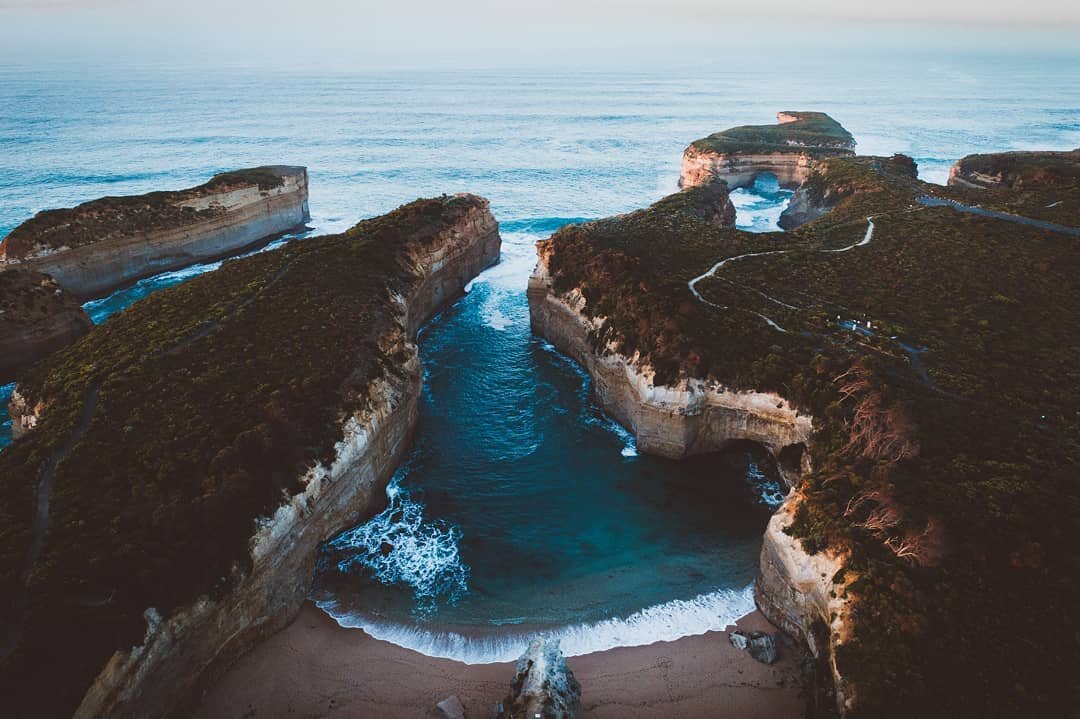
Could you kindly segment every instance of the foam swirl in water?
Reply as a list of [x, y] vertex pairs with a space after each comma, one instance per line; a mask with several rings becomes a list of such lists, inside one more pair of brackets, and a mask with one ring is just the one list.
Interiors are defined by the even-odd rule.
[[457, 528], [441, 520], [425, 521], [423, 504], [410, 499], [408, 492], [398, 485], [400, 474], [387, 489], [389, 506], [368, 522], [342, 533], [327, 543], [326, 549], [346, 552], [346, 557], [337, 561], [337, 569], [343, 573], [362, 571], [379, 582], [391, 586], [406, 586], [412, 590], [420, 613], [433, 611], [437, 600], [453, 603], [468, 591], [469, 568], [462, 562], [458, 549], [461, 533]]

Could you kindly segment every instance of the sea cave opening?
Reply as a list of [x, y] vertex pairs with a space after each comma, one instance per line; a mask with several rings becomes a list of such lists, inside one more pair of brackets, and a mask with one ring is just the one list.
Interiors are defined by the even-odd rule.
[[776, 175], [772, 173], [762, 172], [757, 175], [751, 184], [731, 190], [730, 198], [736, 210], [736, 228], [753, 232], [783, 232], [779, 222], [781, 216], [788, 206], [795, 190], [782, 187]]

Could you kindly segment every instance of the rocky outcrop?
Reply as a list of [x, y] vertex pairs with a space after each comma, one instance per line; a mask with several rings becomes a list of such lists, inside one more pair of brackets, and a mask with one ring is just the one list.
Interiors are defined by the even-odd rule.
[[44, 402], [32, 403], [18, 391], [18, 387], [15, 387], [8, 404], [9, 415], [12, 420], [12, 438], [17, 439], [36, 429], [40, 417], [47, 407]]
[[831, 208], [823, 202], [814, 200], [807, 187], [801, 186], [795, 190], [787, 206], [781, 214], [778, 221], [779, 226], [785, 230], [790, 230], [819, 218], [826, 214]]
[[[797, 188], [779, 219], [778, 223], [783, 230], [791, 230], [824, 216], [844, 199], [863, 192], [870, 193], [880, 190], [878, 178], [883, 175], [905, 183], [918, 180], [918, 168], [916, 162], [906, 155], [896, 154], [890, 157], [863, 157], [851, 159], [826, 159], [814, 161], [809, 174]], [[872, 172], [873, 178], [868, 181], [866, 171]]]
[[233, 254], [303, 225], [309, 219], [307, 170], [302, 167], [276, 166], [228, 173], [200, 187], [176, 192], [160, 192], [136, 197], [104, 198], [71, 209], [45, 211], [15, 229], [0, 244], [0, 269], [20, 268], [43, 272], [53, 277], [62, 287], [83, 300], [99, 297], [142, 278]]
[[1080, 181], [1080, 149], [1062, 152], [1044, 151], [1027, 151], [969, 155], [956, 162], [950, 169], [948, 180], [950, 186], [972, 189], [1004, 189], [1019, 190], [1036, 188], [1069, 187]]
[[758, 578], [755, 584], [755, 600], [760, 611], [775, 625], [801, 642], [827, 671], [838, 710], [842, 713], [854, 706], [855, 698], [854, 688], [847, 683], [837, 667], [835, 650], [847, 637], [847, 614], [849, 606], [845, 598], [844, 586], [852, 579], [842, 574], [843, 558], [825, 551], [812, 554], [805, 551], [800, 540], [785, 533], [784, 529], [791, 525], [800, 497], [797, 491], [791, 493], [769, 522], [763, 541]]
[[797, 187], [808, 179], [815, 161], [826, 157], [853, 156], [854, 139], [839, 124], [823, 113], [781, 112], [777, 114], [778, 124], [773, 126], [749, 126], [733, 128], [692, 143], [684, 152], [679, 186], [685, 188], [704, 184], [713, 178], [724, 179], [731, 189], [750, 186], [760, 174], [774, 174], [783, 187]]
[[548, 719], [576, 719], [581, 716], [580, 686], [570, 670], [558, 646], [558, 639], [538, 638], [532, 641], [528, 649], [518, 660], [510, 693], [496, 713], [496, 719], [532, 719], [539, 716]]
[[203, 597], [193, 604], [162, 618], [154, 608], [146, 609], [147, 633], [141, 645], [114, 654], [83, 698], [75, 717], [181, 717], [218, 673], [257, 642], [286, 625], [297, 614], [310, 586], [318, 545], [343, 526], [377, 510], [385, 500], [384, 486], [406, 453], [416, 422], [422, 373], [414, 340], [417, 328], [438, 309], [461, 294], [469, 280], [499, 258], [500, 242], [497, 225], [485, 201], [473, 197], [474, 207], [436, 242], [409, 254], [422, 276], [405, 297], [397, 296], [401, 327], [378, 342], [382, 355], [395, 358], [397, 369], [368, 386], [368, 408], [344, 418], [344, 438], [335, 446], [333, 461], [310, 469], [301, 481], [304, 490], [279, 507], [273, 516], [262, 519], [250, 541], [251, 570], [238, 573], [228, 594], [219, 598]]
[[778, 652], [775, 639], [771, 633], [759, 631], [747, 632], [738, 629], [728, 632], [729, 641], [733, 646], [742, 651], [748, 651], [755, 660], [770, 665], [776, 662], [778, 658]]
[[691, 146], [684, 152], [679, 182], [679, 186], [684, 188], [696, 186], [717, 178], [725, 180], [732, 189], [751, 186], [760, 174], [774, 174], [782, 187], [793, 187], [801, 184], [809, 178], [814, 159], [808, 151], [803, 150], [783, 151], [753, 154], [747, 153], [720, 154], [708, 149], [701, 149]]
[[785, 399], [773, 393], [735, 391], [708, 380], [682, 380], [678, 386], [653, 385], [651, 369], [615, 352], [599, 354], [591, 347], [589, 335], [602, 320], [591, 320], [580, 311], [585, 300], [576, 292], [561, 296], [554, 292], [548, 267], [549, 247], [542, 241], [538, 246], [539, 261], [529, 283], [528, 297], [533, 331], [586, 368], [594, 382], [594, 391], [604, 410], [634, 433], [639, 451], [671, 458], [716, 451], [735, 440], [751, 440], [764, 446], [778, 458], [784, 457], [785, 479], [792, 484], [809, 460], [804, 450], [812, 431], [812, 418], [800, 412]]
[[15, 379], [16, 373], [51, 353], [73, 342], [91, 329], [91, 321], [75, 298], [65, 291], [50, 277], [41, 273], [24, 270], [0, 271], [0, 385]]

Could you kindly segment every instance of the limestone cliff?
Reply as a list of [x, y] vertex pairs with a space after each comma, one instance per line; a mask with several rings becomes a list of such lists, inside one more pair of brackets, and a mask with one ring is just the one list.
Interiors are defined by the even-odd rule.
[[203, 186], [176, 192], [159, 192], [135, 197], [103, 198], [70, 209], [44, 211], [13, 230], [0, 244], [0, 269], [15, 267], [43, 272], [53, 277], [64, 288], [82, 300], [99, 297], [142, 278], [232, 254], [300, 226], [309, 219], [307, 170], [302, 167], [274, 166], [221, 174]]
[[[808, 447], [813, 429], [813, 420], [776, 393], [729, 390], [711, 381], [684, 379], [676, 386], [654, 386], [649, 369], [613, 351], [599, 352], [590, 347], [590, 339], [604, 320], [590, 319], [581, 310], [585, 300], [577, 290], [561, 296], [554, 292], [548, 267], [550, 248], [546, 240], [538, 243], [539, 261], [530, 280], [528, 295], [533, 331], [579, 362], [592, 376], [596, 397], [607, 412], [634, 432], [639, 451], [671, 458], [716, 451], [735, 439], [758, 442], [771, 452], [787, 485], [793, 488], [810, 468]], [[850, 607], [841, 597], [843, 582], [833, 583], [843, 565], [842, 558], [823, 552], [809, 554], [799, 541], [785, 533], [800, 497], [796, 489], [771, 519], [764, 538], [755, 595], [759, 608], [769, 620], [804, 644], [829, 672], [828, 683], [842, 712], [854, 704], [854, 692], [837, 669], [833, 650], [846, 636], [845, 618]]]
[[782, 397], [773, 393], [735, 391], [709, 380], [684, 379], [676, 386], [654, 385], [651, 369], [613, 351], [598, 353], [591, 346], [589, 337], [604, 321], [591, 319], [581, 312], [585, 299], [576, 290], [561, 296], [553, 290], [549, 268], [550, 250], [546, 240], [538, 244], [538, 262], [529, 283], [528, 298], [533, 331], [579, 362], [593, 378], [596, 396], [606, 411], [634, 433], [639, 449], [644, 452], [672, 458], [716, 451], [735, 440], [750, 440], [762, 444], [778, 458], [784, 456], [785, 477], [790, 483], [801, 473], [808, 458], [804, 450], [812, 431], [812, 418], [800, 412]]
[[970, 155], [960, 159], [950, 169], [947, 185], [969, 189], [1000, 189], [1019, 190], [1055, 187], [1064, 189], [1075, 187], [1080, 180], [1080, 149], [1062, 152], [1044, 151], [1010, 152]]
[[[0, 570], [5, 578], [23, 572], [13, 603], [28, 610], [5, 620], [0, 686], [15, 707], [35, 706], [37, 715], [79, 717], [182, 717], [222, 668], [296, 615], [309, 589], [318, 545], [339, 529], [381, 508], [385, 485], [406, 452], [416, 423], [421, 372], [414, 340], [418, 328], [499, 256], [501, 240], [487, 201], [469, 194], [417, 201], [339, 235], [320, 238], [242, 260], [149, 299], [91, 333], [81, 356], [63, 352], [36, 369], [13, 398], [13, 409], [27, 432], [0, 456], [0, 490], [13, 501], [0, 510], [7, 524]], [[97, 621], [99, 626], [129, 627], [134, 619], [143, 639], [125, 642], [117, 631], [84, 637], [76, 647], [56, 646], [67, 624]], [[170, 397], [162, 409], [168, 415], [191, 417], [191, 437], [204, 437], [205, 450], [177, 434], [188, 430], [141, 422], [139, 415], [155, 415], [159, 393]], [[36, 494], [51, 499], [43, 516], [14, 482], [16, 471], [41, 477]], [[121, 465], [107, 464], [109, 443], [95, 439], [139, 434]], [[121, 529], [124, 552], [143, 553], [142, 559], [122, 559], [107, 547], [118, 515], [139, 518]], [[199, 476], [159, 458], [178, 455], [177, 441], [199, 453]], [[190, 373], [195, 367], [201, 382], [148, 393], [144, 384]], [[25, 572], [12, 564], [29, 555], [16, 541], [31, 536], [46, 538], [31, 555], [44, 558]], [[141, 464], [144, 447], [159, 445], [157, 470], [168, 478], [157, 486]], [[173, 539], [159, 547], [139, 534], [160, 516]], [[152, 518], [127, 500], [125, 487], [140, 485], [141, 503], [157, 507]], [[220, 393], [208, 384], [218, 375], [234, 395], [223, 409]], [[173, 498], [177, 489], [195, 494], [194, 516]], [[143, 601], [165, 580], [175, 585], [157, 596], [175, 607]], [[72, 514], [83, 518], [76, 536], [57, 518]], [[186, 318], [187, 326], [168, 329], [158, 319], [164, 315]], [[177, 559], [159, 559], [179, 545], [187, 547]], [[212, 370], [198, 369], [207, 356], [214, 357]], [[37, 456], [58, 458], [37, 469]], [[43, 693], [46, 680], [56, 685], [52, 696]], [[325, 452], [313, 448], [336, 436]], [[154, 572], [149, 584], [137, 584], [147, 572]], [[177, 372], [157, 372], [164, 361]], [[211, 575], [199, 567], [218, 562]], [[78, 585], [77, 595], [57, 588]], [[137, 413], [123, 408], [136, 401]], [[71, 545], [82, 540], [86, 553]]]
[[497, 225], [485, 201], [444, 232], [443, 240], [408, 253], [420, 279], [408, 294], [397, 298], [402, 328], [379, 341], [383, 355], [402, 357], [398, 372], [374, 383], [368, 390], [369, 408], [345, 419], [344, 439], [335, 446], [333, 463], [312, 468], [301, 481], [305, 490], [278, 508], [273, 516], [262, 520], [250, 541], [252, 568], [227, 596], [217, 601], [204, 598], [163, 620], [148, 608], [145, 642], [129, 651], [116, 653], [86, 694], [75, 716], [80, 718], [177, 716], [179, 699], [193, 699], [193, 693], [254, 644], [287, 624], [297, 614], [310, 586], [318, 545], [358, 516], [374, 513], [385, 500], [382, 490], [399, 463], [404, 459], [418, 416], [421, 373], [415, 339], [417, 329], [448, 302], [460, 296], [469, 280], [498, 260], [501, 243]]
[[732, 189], [751, 185], [760, 174], [773, 173], [783, 187], [796, 187], [807, 181], [815, 160], [828, 157], [853, 155], [854, 139], [835, 120], [822, 113], [796, 112], [781, 112], [777, 114], [778, 124], [773, 126], [748, 126], [733, 128], [694, 142], [684, 152], [679, 184], [683, 188], [703, 184], [713, 177], [725, 180]]
[[847, 620], [851, 605], [845, 598], [844, 586], [851, 580], [842, 578], [843, 558], [826, 551], [810, 554], [803, 549], [801, 541], [786, 534], [784, 530], [791, 525], [800, 496], [797, 490], [792, 492], [771, 519], [764, 535], [758, 577], [755, 584], [755, 600], [759, 609], [772, 623], [800, 641], [817, 660], [826, 667], [838, 711], [843, 712], [853, 707], [855, 700], [854, 688], [847, 683], [837, 667], [834, 650], [848, 638]]
[[22, 270], [0, 271], [0, 385], [11, 381], [18, 371], [77, 339], [90, 330], [92, 323], [76, 300], [50, 277], [37, 272]]

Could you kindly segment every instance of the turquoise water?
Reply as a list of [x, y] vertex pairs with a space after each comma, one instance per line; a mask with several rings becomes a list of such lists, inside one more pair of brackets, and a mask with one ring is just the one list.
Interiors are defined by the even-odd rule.
[[[541, 628], [561, 633], [569, 654], [717, 629], [749, 608], [761, 532], [778, 495], [764, 460], [748, 448], [680, 464], [637, 455], [631, 439], [590, 401], [587, 377], [529, 332], [524, 290], [534, 259], [532, 244], [566, 223], [632, 210], [675, 190], [681, 151], [691, 140], [734, 124], [770, 122], [778, 109], [818, 109], [830, 112], [854, 133], [864, 153], [906, 152], [918, 159], [923, 178], [941, 182], [954, 159], [974, 151], [1080, 146], [1080, 78], [1038, 57], [948, 59], [930, 55], [839, 63], [829, 58], [801, 58], [796, 68], [758, 57], [729, 68], [691, 71], [557, 74], [520, 72], [375, 74], [113, 69], [0, 68], [0, 236], [39, 210], [103, 196], [191, 186], [224, 169], [267, 163], [308, 165], [314, 232], [337, 231], [419, 196], [469, 190], [488, 197], [504, 231], [503, 262], [476, 280], [470, 294], [426, 328], [420, 343], [427, 377], [415, 454], [392, 482], [387, 513], [336, 538], [324, 554], [315, 597], [343, 623], [430, 653], [478, 661], [517, 654], [516, 634]], [[767, 179], [733, 196], [741, 227], [771, 230], [789, 194]], [[216, 266], [208, 265], [163, 275], [86, 306], [97, 323], [141, 297]], [[0, 414], [0, 448], [10, 440], [7, 416]]]

